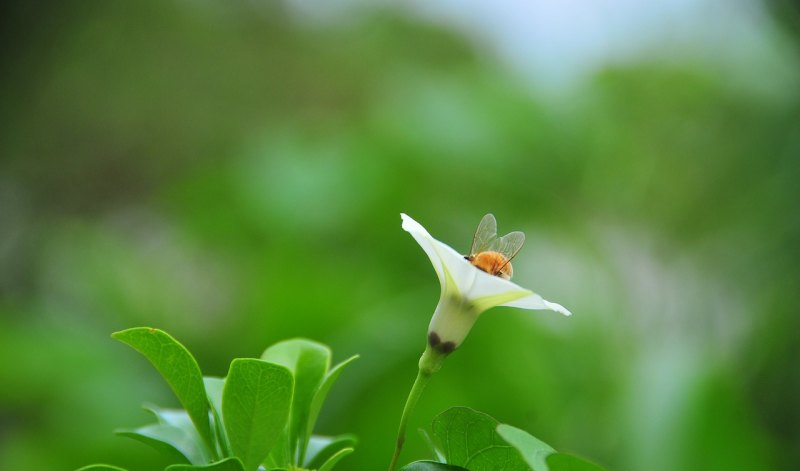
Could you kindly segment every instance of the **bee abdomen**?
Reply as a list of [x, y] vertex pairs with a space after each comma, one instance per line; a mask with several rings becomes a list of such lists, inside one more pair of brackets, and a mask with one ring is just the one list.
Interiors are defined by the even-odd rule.
[[511, 264], [505, 256], [498, 252], [490, 251], [486, 251], [467, 257], [467, 258], [474, 266], [483, 271], [492, 275], [507, 279], [511, 278], [513, 271], [511, 267]]

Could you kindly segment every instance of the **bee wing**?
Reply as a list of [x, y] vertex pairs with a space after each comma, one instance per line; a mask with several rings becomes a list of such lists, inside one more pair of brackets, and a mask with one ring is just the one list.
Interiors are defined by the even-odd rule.
[[497, 238], [497, 223], [493, 214], [489, 213], [482, 218], [475, 232], [469, 255], [473, 255], [483, 251], [489, 250], [490, 246], [494, 243]]
[[517, 255], [524, 243], [525, 239], [524, 233], [519, 231], [515, 231], [509, 233], [502, 237], [496, 238], [491, 245], [490, 250], [498, 252], [507, 258], [507, 263]]

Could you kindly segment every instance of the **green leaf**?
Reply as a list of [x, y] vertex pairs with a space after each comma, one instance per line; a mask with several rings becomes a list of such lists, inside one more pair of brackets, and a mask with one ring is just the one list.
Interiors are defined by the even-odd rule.
[[240, 359], [233, 360], [224, 386], [222, 403], [223, 419], [232, 452], [242, 460], [246, 471], [255, 470], [266, 457], [277, 441], [287, 424], [292, 399], [293, 381], [291, 373], [285, 367], [256, 359]]
[[118, 435], [134, 439], [150, 446], [162, 453], [174, 461], [201, 464], [209, 461], [208, 454], [201, 444], [192, 439], [185, 431], [175, 426], [164, 424], [153, 424], [133, 429], [121, 429], [114, 432]]
[[306, 458], [306, 462], [303, 467], [309, 469], [318, 469], [335, 454], [341, 450], [347, 448], [353, 448], [357, 443], [357, 438], [353, 435], [347, 434], [334, 437], [326, 437], [313, 435], [309, 440]]
[[142, 407], [154, 416], [160, 424], [164, 424], [179, 428], [187, 433], [194, 441], [198, 443], [198, 446], [202, 445], [200, 437], [191, 419], [186, 411], [182, 409], [173, 409], [161, 408], [152, 404], [146, 404]]
[[113, 333], [112, 337], [129, 345], [145, 356], [159, 372], [169, 385], [183, 406], [186, 410], [209, 450], [215, 450], [213, 438], [209, 423], [208, 410], [208, 403], [203, 383], [201, 371], [195, 359], [187, 349], [168, 334], [158, 329], [140, 327]]
[[80, 468], [75, 471], [126, 471], [125, 469], [118, 467], [109, 465], [101, 464], [95, 464]]
[[222, 416], [222, 398], [225, 380], [221, 378], [211, 377], [204, 377], [203, 380], [212, 413], [213, 421], [213, 427], [217, 443], [219, 445], [222, 456], [231, 456], [229, 440], [225, 431]]
[[604, 468], [576, 456], [560, 453], [555, 453], [550, 455], [546, 459], [547, 464], [549, 467], [549, 471], [605, 471]]
[[218, 462], [203, 466], [196, 466], [179, 464], [168, 466], [165, 471], [191, 471], [195, 470], [218, 471], [245, 471], [242, 463], [237, 457], [231, 457]]
[[340, 450], [328, 459], [319, 469], [319, 471], [331, 471], [340, 460], [354, 451], [354, 448], [345, 448]]
[[330, 366], [331, 353], [329, 348], [322, 344], [305, 339], [298, 338], [284, 341], [274, 344], [262, 353], [261, 359], [284, 366], [291, 371], [295, 382], [292, 404], [288, 438], [290, 455], [296, 463], [301, 463], [304, 459], [306, 444], [311, 433], [309, 423], [311, 404], [315, 395], [327, 373]]
[[465, 468], [432, 461], [416, 461], [403, 467], [400, 471], [469, 471]]
[[203, 377], [203, 381], [207, 396], [213, 412], [215, 410], [219, 413], [221, 413], [222, 407], [222, 399], [225, 382], [226, 379], [214, 377]]
[[547, 456], [556, 452], [553, 448], [525, 431], [506, 424], [501, 424], [497, 426], [497, 432], [504, 440], [517, 449], [523, 458], [530, 466], [535, 471], [548, 471], [548, 467], [546, 461]]
[[336, 365], [336, 366], [327, 373], [318, 389], [314, 394], [309, 410], [307, 426], [307, 431], [309, 435], [313, 432], [318, 416], [330, 390], [346, 367], [360, 357], [357, 354]]
[[444, 462], [446, 459], [443, 452], [437, 448], [429, 434], [427, 430], [420, 428], [418, 431], [425, 442], [428, 446], [430, 450], [436, 457], [439, 462]]
[[487, 415], [465, 407], [455, 407], [444, 412], [435, 418], [432, 425], [434, 445], [445, 454], [447, 463], [467, 468], [471, 471], [494, 471], [498, 469], [505, 471], [529, 471], [529, 467], [523, 460], [518, 451], [499, 436], [496, 430], [499, 424], [496, 420]]
[[294, 467], [294, 460], [289, 449], [289, 429], [287, 426], [281, 434], [276, 444], [272, 449], [270, 453], [263, 463], [270, 470]]
[[209, 462], [210, 458], [208, 451], [204, 446], [198, 433], [187, 413], [181, 409], [163, 409], [153, 405], [145, 405], [144, 408], [158, 420], [157, 424], [148, 425], [134, 429], [122, 429], [115, 431], [118, 435], [132, 438], [147, 444], [178, 461], [202, 464]]

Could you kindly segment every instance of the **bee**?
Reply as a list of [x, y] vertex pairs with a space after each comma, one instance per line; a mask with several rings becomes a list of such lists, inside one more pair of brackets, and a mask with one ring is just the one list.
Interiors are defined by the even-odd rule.
[[485, 215], [481, 220], [474, 235], [469, 255], [463, 257], [477, 268], [489, 274], [508, 280], [514, 275], [511, 261], [517, 254], [524, 243], [525, 238], [524, 233], [517, 231], [511, 232], [501, 237], [497, 237], [497, 223], [495, 218], [491, 213]]

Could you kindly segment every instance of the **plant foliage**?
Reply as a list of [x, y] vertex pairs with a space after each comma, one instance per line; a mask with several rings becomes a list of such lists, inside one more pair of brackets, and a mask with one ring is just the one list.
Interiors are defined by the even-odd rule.
[[438, 415], [433, 421], [430, 443], [439, 461], [417, 461], [406, 466], [400, 471], [444, 471], [451, 470], [488, 471], [605, 471], [600, 467], [576, 456], [559, 453], [550, 446], [525, 431], [506, 424], [502, 424], [486, 414], [464, 407], [454, 407]]
[[[116, 433], [145, 443], [164, 453], [173, 462], [165, 471], [197, 470], [220, 471], [299, 470], [308, 469], [331, 471], [342, 458], [353, 452], [357, 441], [353, 435], [326, 437], [313, 435], [313, 429], [325, 398], [344, 368], [358, 357], [352, 357], [330, 369], [331, 352], [327, 346], [304, 339], [292, 339], [274, 345], [265, 351], [261, 359], [239, 358], [232, 361], [226, 378], [204, 377], [196, 360], [185, 347], [167, 333], [153, 328], [133, 328], [111, 335], [141, 353], [156, 368], [175, 394], [184, 409], [166, 409], [149, 405], [144, 408], [156, 418], [156, 423], [133, 429], [120, 429]], [[97, 464], [85, 467], [79, 471], [125, 470], [113, 466]]]

